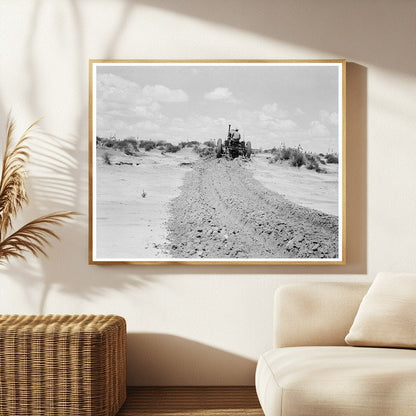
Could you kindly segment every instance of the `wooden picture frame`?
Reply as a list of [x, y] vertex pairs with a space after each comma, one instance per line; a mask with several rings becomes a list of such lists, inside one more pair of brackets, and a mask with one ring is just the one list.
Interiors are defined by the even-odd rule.
[[187, 264], [198, 265], [221, 264], [332, 264], [346, 264], [345, 209], [345, 186], [346, 60], [90, 60], [89, 113], [89, 264]]

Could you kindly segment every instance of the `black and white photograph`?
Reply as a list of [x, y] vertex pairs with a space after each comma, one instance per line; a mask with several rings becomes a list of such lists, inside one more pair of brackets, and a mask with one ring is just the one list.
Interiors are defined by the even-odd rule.
[[239, 264], [243, 263], [300, 264], [343, 264], [345, 260], [345, 179], [345, 60], [293, 61], [92, 61], [90, 65], [90, 263], [144, 263]]

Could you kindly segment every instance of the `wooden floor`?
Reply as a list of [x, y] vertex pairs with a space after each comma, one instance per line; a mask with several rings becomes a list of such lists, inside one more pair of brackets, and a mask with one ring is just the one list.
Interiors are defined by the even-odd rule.
[[194, 416], [243, 416], [247, 415], [254, 416], [264, 416], [259, 404], [254, 387], [128, 387], [127, 400], [117, 416]]

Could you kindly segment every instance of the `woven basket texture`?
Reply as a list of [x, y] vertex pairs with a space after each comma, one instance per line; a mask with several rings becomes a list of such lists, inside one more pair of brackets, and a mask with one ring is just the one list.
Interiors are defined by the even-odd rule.
[[39, 315], [35, 316], [13, 315], [0, 315], [0, 416], [115, 416], [126, 399], [126, 322], [122, 317], [111, 315]]

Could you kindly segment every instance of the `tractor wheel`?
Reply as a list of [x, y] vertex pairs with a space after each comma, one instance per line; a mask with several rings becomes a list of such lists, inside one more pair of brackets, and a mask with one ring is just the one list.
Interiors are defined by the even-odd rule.
[[252, 150], [251, 146], [251, 142], [249, 140], [246, 144], [246, 156], [247, 158], [251, 158]]
[[218, 158], [222, 157], [222, 149], [223, 151], [222, 144], [222, 139], [218, 139], [216, 149], [216, 157]]

